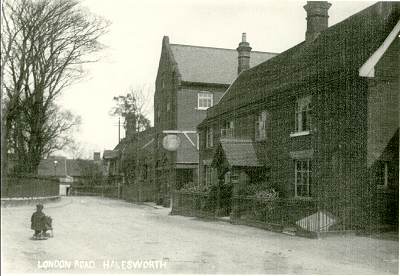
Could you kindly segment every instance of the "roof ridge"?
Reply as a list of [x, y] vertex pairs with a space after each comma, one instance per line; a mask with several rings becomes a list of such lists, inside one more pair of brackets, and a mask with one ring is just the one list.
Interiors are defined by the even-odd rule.
[[[168, 45], [173, 46], [181, 46], [185, 47], [200, 48], [214, 49], [219, 50], [236, 51], [234, 52], [238, 51], [235, 49], [225, 48], [217, 47], [205, 46], [193, 45], [183, 44], [171, 43]], [[255, 51], [251, 51], [251, 53], [255, 53], [270, 54], [278, 54], [280, 53], [273, 52]]]

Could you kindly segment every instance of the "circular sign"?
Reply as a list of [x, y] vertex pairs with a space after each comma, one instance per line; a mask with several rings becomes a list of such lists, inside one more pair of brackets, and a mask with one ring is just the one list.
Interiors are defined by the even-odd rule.
[[164, 149], [168, 150], [169, 151], [176, 151], [179, 146], [181, 141], [179, 137], [177, 135], [173, 135], [169, 134], [163, 138], [163, 145]]

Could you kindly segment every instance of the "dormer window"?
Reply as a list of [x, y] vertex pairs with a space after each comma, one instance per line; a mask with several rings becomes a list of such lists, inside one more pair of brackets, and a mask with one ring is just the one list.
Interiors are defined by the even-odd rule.
[[205, 110], [212, 106], [213, 104], [213, 94], [208, 92], [201, 92], [199, 93], [198, 94], [198, 109], [201, 110]]

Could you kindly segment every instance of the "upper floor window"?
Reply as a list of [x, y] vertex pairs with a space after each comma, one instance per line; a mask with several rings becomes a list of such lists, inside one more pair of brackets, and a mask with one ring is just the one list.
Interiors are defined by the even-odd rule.
[[157, 107], [157, 112], [156, 110], [157, 116], [157, 122], [160, 122], [161, 113], [159, 109]]
[[234, 121], [232, 120], [230, 121], [226, 121], [221, 129], [221, 138], [230, 138], [234, 137]]
[[307, 96], [298, 99], [297, 102], [295, 118], [295, 131], [297, 132], [301, 132], [310, 131], [311, 129], [311, 119], [312, 121], [311, 114], [311, 96]]
[[388, 187], [389, 171], [389, 162], [385, 161], [379, 161], [378, 164], [377, 172], [376, 177], [376, 182], [378, 186], [383, 187]]
[[210, 148], [213, 147], [213, 129], [210, 127], [209, 126], [206, 130], [206, 148]]
[[311, 195], [311, 191], [310, 191], [312, 175], [311, 163], [311, 159], [304, 159], [302, 160], [295, 160], [295, 196], [298, 197], [310, 197]]
[[163, 77], [161, 80], [161, 88], [164, 89], [165, 87], [165, 81]]
[[171, 106], [170, 102], [167, 102], [167, 107], [166, 105], [167, 113], [168, 111], [169, 113]]
[[255, 140], [260, 141], [260, 140], [264, 140], [266, 139], [266, 135], [267, 117], [267, 111], [263, 111], [259, 113], [259, 114], [256, 121], [255, 132]]
[[199, 93], [198, 94], [198, 109], [202, 110], [206, 110], [207, 109], [213, 105], [213, 94], [208, 92], [201, 92]]

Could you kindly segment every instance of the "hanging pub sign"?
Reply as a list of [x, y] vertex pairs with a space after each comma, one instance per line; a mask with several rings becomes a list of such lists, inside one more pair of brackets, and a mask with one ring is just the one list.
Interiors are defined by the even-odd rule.
[[169, 151], [176, 151], [179, 146], [181, 141], [179, 137], [178, 136], [173, 134], [168, 134], [170, 135], [166, 135], [163, 139], [163, 145], [164, 149], [168, 150]]

